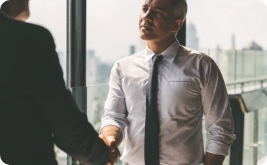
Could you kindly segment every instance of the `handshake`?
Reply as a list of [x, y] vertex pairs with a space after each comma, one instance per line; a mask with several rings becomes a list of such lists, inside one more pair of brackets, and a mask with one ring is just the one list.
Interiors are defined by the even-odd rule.
[[101, 132], [99, 136], [105, 143], [108, 146], [109, 160], [106, 165], [114, 165], [117, 161], [117, 160], [120, 156], [120, 152], [118, 148], [118, 147], [122, 140], [122, 133], [117, 127], [113, 126], [105, 126], [101, 131]]

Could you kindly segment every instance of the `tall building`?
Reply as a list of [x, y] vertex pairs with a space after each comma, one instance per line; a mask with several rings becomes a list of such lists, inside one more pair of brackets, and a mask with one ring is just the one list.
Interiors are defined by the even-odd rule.
[[254, 41], [251, 41], [250, 43], [243, 48], [243, 50], [256, 50], [261, 51], [264, 49]]
[[197, 36], [197, 32], [196, 28], [193, 23], [190, 22], [188, 26], [187, 25], [186, 34], [186, 46], [194, 49], [198, 49], [199, 45], [199, 38]]
[[136, 47], [133, 45], [131, 45], [130, 48], [130, 55], [132, 55], [136, 53]]
[[111, 70], [112, 66], [112, 64], [105, 63], [101, 62], [99, 58], [96, 55], [95, 50], [88, 50], [86, 56], [86, 81], [87, 89], [86, 87], [87, 93], [87, 112], [88, 120], [93, 124], [95, 129], [100, 129], [100, 123], [102, 114], [103, 116], [104, 110], [104, 103], [106, 99], [108, 90], [108, 83]]
[[95, 83], [96, 77], [96, 66], [97, 61], [95, 57], [95, 51], [93, 50], [88, 50], [86, 56], [86, 83], [87, 85], [91, 85]]
[[232, 34], [232, 43], [231, 41], [232, 45], [232, 50], [236, 50], [236, 43], [235, 45], [236, 41], [235, 36], [236, 35]]
[[262, 47], [254, 41], [251, 41], [250, 43], [245, 46], [242, 50], [243, 50], [240, 54], [238, 58], [240, 58], [240, 73], [242, 78], [252, 78], [256, 77], [265, 76], [267, 73], [266, 64], [267, 60], [266, 56], [266, 52], [264, 52]]

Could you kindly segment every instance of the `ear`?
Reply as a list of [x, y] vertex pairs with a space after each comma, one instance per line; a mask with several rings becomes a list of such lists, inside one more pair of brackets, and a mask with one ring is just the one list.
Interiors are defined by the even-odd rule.
[[185, 21], [181, 20], [178, 19], [174, 21], [174, 26], [172, 31], [176, 33], [182, 28], [184, 22]]

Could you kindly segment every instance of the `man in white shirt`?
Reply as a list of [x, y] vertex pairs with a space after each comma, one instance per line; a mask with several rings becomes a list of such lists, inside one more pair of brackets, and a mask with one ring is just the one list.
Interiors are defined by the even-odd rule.
[[[225, 156], [228, 155], [229, 149], [235, 137], [233, 134], [233, 121], [231, 111], [229, 105], [228, 96], [222, 76], [215, 62], [209, 57], [201, 53], [183, 46], [176, 39], [176, 35], [182, 26], [187, 12], [187, 5], [185, 0], [145, 0], [140, 17], [139, 25], [141, 38], [146, 41], [146, 48], [138, 53], [120, 60], [116, 62], [112, 69], [110, 79], [110, 88], [107, 100], [105, 104], [105, 113], [102, 119], [102, 124], [100, 137], [110, 146], [110, 156], [115, 163], [120, 154], [117, 147], [121, 142], [123, 137], [125, 137], [125, 146], [121, 160], [131, 165], [152, 165], [145, 162], [145, 138], [147, 107], [146, 105], [147, 91], [149, 84], [154, 56], [162, 55], [163, 59], [158, 64], [157, 78], [158, 82], [157, 87], [157, 107], [159, 126], [158, 142], [159, 144], [159, 165], [196, 165], [204, 163], [207, 165], [222, 165]], [[204, 151], [202, 129], [202, 121], [203, 113], [205, 116], [205, 126], [210, 135], [206, 149], [206, 157]]]

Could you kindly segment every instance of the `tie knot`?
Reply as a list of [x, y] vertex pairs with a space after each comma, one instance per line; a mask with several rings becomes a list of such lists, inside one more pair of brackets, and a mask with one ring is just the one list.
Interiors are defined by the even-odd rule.
[[157, 55], [154, 55], [153, 60], [154, 64], [157, 63], [159, 63], [163, 58], [163, 56], [159, 54], [160, 55], [155, 54]]

